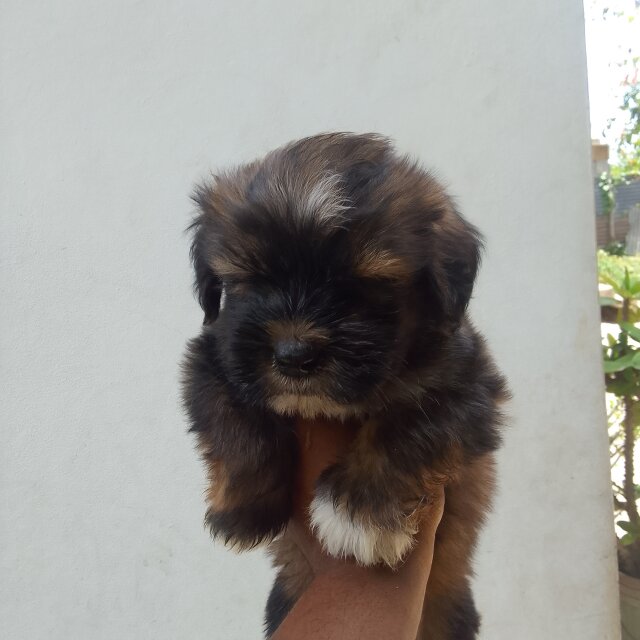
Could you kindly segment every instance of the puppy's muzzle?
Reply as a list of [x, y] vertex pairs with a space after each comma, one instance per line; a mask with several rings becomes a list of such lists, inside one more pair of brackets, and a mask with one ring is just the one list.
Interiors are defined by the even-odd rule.
[[310, 375], [317, 367], [320, 357], [320, 346], [309, 341], [292, 338], [279, 340], [274, 346], [274, 364], [280, 373], [289, 377], [302, 377]]

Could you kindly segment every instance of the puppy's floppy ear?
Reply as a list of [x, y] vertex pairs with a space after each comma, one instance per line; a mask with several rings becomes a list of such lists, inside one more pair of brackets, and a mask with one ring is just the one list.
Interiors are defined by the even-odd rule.
[[215, 321], [218, 317], [222, 287], [222, 280], [213, 270], [206, 258], [205, 247], [205, 232], [200, 217], [190, 227], [195, 230], [190, 252], [195, 275], [194, 284], [194, 291], [204, 312], [203, 324], [207, 325]]
[[445, 258], [444, 267], [446, 282], [446, 301], [450, 315], [454, 320], [459, 321], [466, 310], [471, 297], [480, 262], [483, 245], [483, 240], [479, 230], [456, 214], [460, 225], [451, 238], [450, 254]]
[[455, 330], [462, 319], [470, 300], [481, 258], [483, 240], [480, 232], [457, 213], [451, 210], [443, 218], [435, 235], [435, 263], [424, 267], [422, 274], [430, 298], [440, 308], [442, 315], [441, 320], [447, 330]]

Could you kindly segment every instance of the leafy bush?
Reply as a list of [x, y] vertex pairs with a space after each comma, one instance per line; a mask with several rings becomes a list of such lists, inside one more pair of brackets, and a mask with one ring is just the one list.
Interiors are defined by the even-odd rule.
[[635, 324], [640, 317], [638, 302], [640, 298], [640, 258], [615, 256], [599, 251], [598, 262], [600, 282], [609, 286], [613, 294], [600, 299], [603, 305], [617, 307], [618, 335], [609, 334], [603, 349], [605, 379], [607, 392], [614, 395], [615, 401], [609, 414], [612, 466], [622, 459], [624, 466], [624, 478], [622, 487], [612, 480], [616, 513], [622, 516], [616, 523], [625, 533], [620, 539], [619, 558], [621, 571], [640, 578], [640, 517], [637, 504], [640, 493], [639, 487], [635, 483], [634, 455], [636, 438], [640, 421], [640, 327]]
[[601, 281], [611, 285], [615, 292], [615, 287], [619, 285], [623, 285], [625, 270], [629, 272], [631, 278], [636, 279], [640, 279], [640, 256], [636, 256], [614, 255], [604, 250], [598, 251], [598, 269]]
[[625, 243], [620, 241], [613, 241], [603, 247], [603, 251], [610, 255], [619, 256], [625, 256]]

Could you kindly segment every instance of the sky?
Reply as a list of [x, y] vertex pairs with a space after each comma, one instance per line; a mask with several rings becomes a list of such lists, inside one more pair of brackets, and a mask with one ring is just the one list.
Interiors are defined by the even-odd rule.
[[622, 101], [624, 79], [632, 73], [631, 64], [624, 62], [634, 56], [640, 56], [640, 0], [584, 0], [591, 120], [591, 137], [608, 143], [611, 149], [612, 160], [615, 160], [615, 150], [620, 131], [623, 125], [622, 117], [607, 130], [608, 121], [621, 113], [619, 107]]

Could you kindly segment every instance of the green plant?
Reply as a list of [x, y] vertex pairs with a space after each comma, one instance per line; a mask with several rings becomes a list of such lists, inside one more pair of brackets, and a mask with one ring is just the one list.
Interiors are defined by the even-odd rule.
[[617, 307], [617, 332], [608, 334], [603, 348], [606, 389], [613, 396], [609, 418], [612, 459], [612, 466], [622, 463], [624, 472], [622, 486], [612, 479], [616, 514], [619, 518], [616, 523], [624, 533], [620, 539], [620, 566], [624, 572], [640, 578], [640, 518], [637, 502], [640, 497], [640, 488], [635, 483], [634, 457], [637, 432], [640, 424], [640, 327], [635, 324], [640, 318], [638, 303], [640, 299], [640, 260], [629, 257], [613, 256], [601, 251], [598, 256], [600, 282], [609, 286], [612, 293], [601, 298], [602, 305]]
[[625, 180], [640, 177], [640, 83], [638, 79], [638, 63], [640, 59], [636, 57], [633, 61], [635, 76], [633, 80], [628, 80], [622, 103], [620, 108], [625, 118], [625, 125], [618, 146], [618, 162], [612, 169], [614, 178]]
[[[599, 276], [602, 283], [607, 284], [612, 287], [613, 291], [612, 293], [617, 294], [616, 287], [621, 287], [624, 283], [625, 270], [629, 272], [629, 277], [634, 280], [640, 279], [640, 256], [619, 256], [610, 254], [602, 250], [599, 250], [597, 256]], [[621, 303], [622, 297], [618, 292], [618, 303]]]
[[603, 251], [604, 251], [610, 255], [619, 256], [625, 256], [625, 243], [620, 241], [613, 241], [603, 247]]
[[616, 186], [612, 177], [609, 173], [605, 172], [599, 176], [597, 184], [603, 212], [606, 215], [611, 215], [615, 207], [615, 186]]

